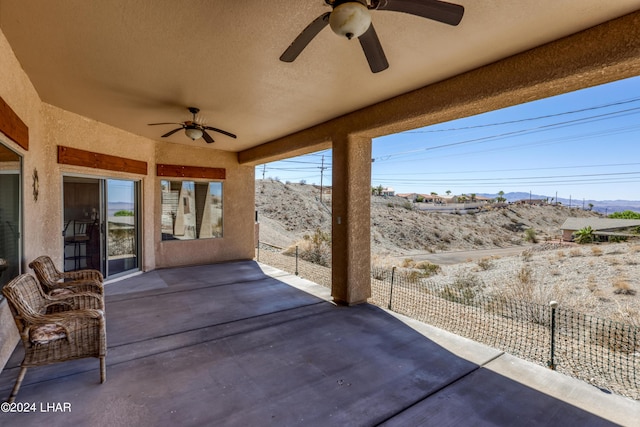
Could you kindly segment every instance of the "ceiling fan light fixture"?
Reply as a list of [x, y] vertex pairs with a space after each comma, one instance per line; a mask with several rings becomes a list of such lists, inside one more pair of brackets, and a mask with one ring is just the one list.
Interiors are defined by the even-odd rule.
[[203, 132], [201, 129], [194, 127], [187, 127], [186, 129], [185, 127], [185, 132], [186, 136], [193, 140], [197, 140], [203, 136]]
[[339, 5], [334, 8], [329, 17], [329, 24], [334, 33], [340, 36], [350, 39], [359, 37], [367, 31], [371, 24], [371, 16], [367, 6], [357, 1], [349, 1]]

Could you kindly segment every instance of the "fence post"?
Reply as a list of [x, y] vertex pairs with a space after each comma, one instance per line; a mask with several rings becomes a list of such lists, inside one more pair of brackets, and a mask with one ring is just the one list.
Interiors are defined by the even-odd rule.
[[392, 267], [391, 281], [390, 296], [389, 300], [388, 309], [391, 310], [392, 308], [392, 300], [394, 281], [396, 265]]
[[298, 268], [298, 247], [296, 244], [296, 248], [295, 265], [295, 274], [296, 276], [299, 275]]
[[551, 301], [549, 304], [551, 308], [551, 314], [550, 347], [550, 359], [547, 364], [550, 369], [555, 370], [556, 366], [554, 358], [555, 354], [555, 323], [556, 309], [559, 303], [555, 301]]

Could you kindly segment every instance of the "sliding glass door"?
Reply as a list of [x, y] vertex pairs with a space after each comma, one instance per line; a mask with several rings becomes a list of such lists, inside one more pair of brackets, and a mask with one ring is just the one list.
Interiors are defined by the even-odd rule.
[[64, 190], [64, 218], [63, 231], [65, 245], [64, 249], [65, 271], [77, 270], [87, 268], [98, 269], [107, 277], [139, 269], [138, 242], [139, 237], [138, 217], [138, 204], [139, 182], [127, 180], [103, 179], [85, 177], [65, 176], [63, 180]]
[[106, 226], [107, 232], [107, 273], [112, 275], [139, 268], [137, 246], [138, 248], [137, 194], [137, 183], [132, 181], [109, 179], [105, 181], [107, 189], [106, 198], [107, 222]]
[[17, 154], [0, 144], [0, 289], [12, 279], [21, 273], [21, 195], [21, 157]]

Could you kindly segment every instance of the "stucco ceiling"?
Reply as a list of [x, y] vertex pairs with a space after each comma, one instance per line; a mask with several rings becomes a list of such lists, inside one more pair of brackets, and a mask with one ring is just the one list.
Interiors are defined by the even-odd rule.
[[[238, 134], [237, 141], [213, 132], [216, 143], [210, 147], [234, 152], [246, 149], [512, 55], [640, 9], [640, 0], [540, 0], [534, 1], [460, 0], [466, 11], [461, 23], [456, 27], [398, 12], [372, 11], [373, 21], [391, 67], [377, 74], [371, 73], [358, 42], [340, 39], [326, 27], [292, 64], [279, 61], [279, 57], [304, 27], [321, 14], [331, 10], [323, 0], [220, 1], [202, 0], [116, 0], [102, 1], [0, 0], [0, 26], [43, 101], [61, 108], [158, 141], [172, 126], [146, 126], [156, 122], [179, 122], [190, 118], [186, 106], [198, 106], [206, 124]], [[179, 132], [166, 139], [172, 142], [205, 145], [202, 140], [192, 142]]]

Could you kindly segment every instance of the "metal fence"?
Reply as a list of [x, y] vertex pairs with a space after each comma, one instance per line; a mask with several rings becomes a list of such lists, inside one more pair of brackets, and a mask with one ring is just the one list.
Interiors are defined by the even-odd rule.
[[459, 281], [446, 285], [436, 285], [412, 271], [372, 268], [372, 303], [479, 342], [583, 380], [600, 388], [640, 400], [640, 328], [606, 319], [597, 318], [565, 308], [559, 307], [554, 303], [543, 305], [525, 301], [488, 296], [464, 281]]
[[[488, 296], [471, 283], [459, 279], [447, 285], [436, 285], [415, 270], [372, 268], [371, 291], [369, 302], [453, 333], [490, 346], [590, 383], [602, 389], [640, 400], [640, 328], [606, 319], [597, 318], [552, 304], [543, 305], [525, 301]], [[320, 284], [331, 287], [331, 269], [283, 255], [277, 248], [263, 246], [258, 256], [260, 261]]]

